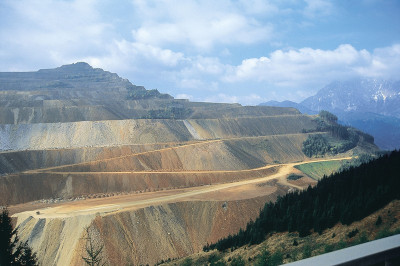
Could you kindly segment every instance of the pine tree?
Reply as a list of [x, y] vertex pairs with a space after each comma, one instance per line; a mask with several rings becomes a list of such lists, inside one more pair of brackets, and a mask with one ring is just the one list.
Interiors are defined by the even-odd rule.
[[85, 249], [87, 254], [86, 257], [82, 257], [86, 264], [91, 266], [104, 265], [106, 264], [102, 262], [103, 258], [102, 257], [102, 251], [104, 246], [102, 245], [98, 247], [96, 247], [92, 238], [89, 231], [89, 227], [87, 227], [86, 230], [87, 235], [86, 240], [86, 245]]
[[17, 229], [12, 228], [11, 218], [9, 216], [8, 208], [4, 208], [0, 216], [0, 266], [11, 265], [25, 265], [30, 266], [37, 265], [37, 261], [36, 254], [32, 252], [31, 248], [28, 246], [27, 242], [21, 243], [19, 240], [17, 233]]

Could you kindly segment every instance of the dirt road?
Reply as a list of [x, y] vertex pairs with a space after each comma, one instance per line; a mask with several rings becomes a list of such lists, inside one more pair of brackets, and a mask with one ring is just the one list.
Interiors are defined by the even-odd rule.
[[[66, 167], [71, 167], [90, 164], [100, 162], [105, 162], [120, 159], [139, 156], [149, 154], [157, 153], [171, 150], [182, 149], [192, 146], [205, 145], [212, 143], [222, 142], [226, 141], [252, 139], [266, 138], [278, 136], [293, 136], [304, 135], [304, 133], [295, 133], [291, 134], [280, 134], [276, 135], [256, 136], [238, 137], [215, 139], [202, 140], [196, 141], [192, 141], [184, 143], [160, 143], [163, 144], [167, 144], [172, 145], [169, 147], [131, 154], [119, 156], [98, 160], [73, 164], [65, 164], [65, 165], [49, 167], [37, 169], [32, 169], [21, 172], [26, 174], [33, 173], [47, 172], [54, 173], [66, 173], [73, 174], [78, 172], [70, 172], [58, 171], [56, 169], [62, 169]], [[325, 132], [314, 132], [309, 134], [320, 134]], [[107, 173], [105, 172], [90, 172], [91, 174], [96, 173]], [[115, 173], [133, 173], [131, 172], [112, 172]], [[79, 172], [80, 173], [88, 173], [86, 172]], [[249, 171], [254, 170], [253, 168]], [[145, 171], [141, 173], [146, 173]], [[160, 173], [166, 173], [165, 172]]]
[[[351, 159], [351, 157], [344, 158], [324, 159], [316, 160], [312, 160], [304, 162], [270, 165], [259, 168], [248, 170], [240, 170], [243, 171], [255, 171], [274, 167], [278, 168], [277, 172], [264, 177], [230, 183], [227, 183], [180, 189], [145, 193], [119, 196], [97, 199], [90, 199], [82, 201], [63, 203], [55, 207], [14, 214], [14, 216], [23, 217], [31, 216], [39, 218], [62, 217], [69, 217], [74, 216], [95, 214], [106, 215], [110, 213], [126, 210], [142, 208], [147, 206], [158, 205], [174, 202], [192, 200], [196, 195], [196, 200], [210, 200], [206, 194], [218, 191], [222, 192], [237, 187], [242, 187], [254, 184], [266, 182], [275, 179], [287, 186], [291, 186], [302, 189], [301, 187], [291, 184], [286, 181], [286, 176], [292, 172], [294, 166], [307, 163], [328, 161], [345, 160]], [[202, 172], [197, 170], [197, 173]]]

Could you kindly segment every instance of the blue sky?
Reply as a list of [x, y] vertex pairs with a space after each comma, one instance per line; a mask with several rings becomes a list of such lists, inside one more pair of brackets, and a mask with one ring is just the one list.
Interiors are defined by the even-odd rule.
[[320, 0], [202, 0], [171, 1], [163, 0], [123, 0], [119, 1], [105, 0], [0, 0], [0, 71], [32, 71], [44, 68], [51, 68], [84, 60], [93, 66], [117, 73], [137, 85], [142, 85], [149, 89], [157, 89], [178, 98], [187, 98], [193, 101], [236, 102], [246, 105], [253, 105], [270, 100], [288, 100], [301, 101], [332, 81], [359, 77], [400, 79], [400, 0], [340, 0], [336, 1]]

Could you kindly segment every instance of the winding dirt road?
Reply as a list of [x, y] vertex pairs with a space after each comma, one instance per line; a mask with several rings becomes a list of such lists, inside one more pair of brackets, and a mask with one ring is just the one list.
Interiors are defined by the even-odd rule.
[[[292, 134], [283, 134], [260, 136], [234, 137], [230, 138], [216, 139], [201, 140], [182, 144], [183, 143], [159, 143], [162, 144], [170, 144], [171, 146], [169, 147], [147, 151], [136, 153], [118, 156], [105, 159], [95, 160], [89, 162], [85, 162], [72, 164], [67, 164], [59, 166], [48, 167], [44, 168], [27, 170], [22, 172], [27, 174], [32, 173], [39, 173], [43, 172], [52, 173], [64, 173], [72, 174], [87, 173], [89, 172], [63, 171], [57, 171], [57, 169], [62, 169], [67, 167], [71, 167], [89, 164], [100, 162], [104, 162], [126, 158], [162, 152], [164, 151], [180, 149], [186, 148], [192, 146], [204, 145], [214, 143], [227, 141], [251, 139], [266, 138], [278, 136], [295, 136], [304, 135], [304, 133], [294, 133]], [[157, 172], [162, 173], [166, 173], [169, 171], [158, 171], [142, 171], [139, 173], [150, 173]], [[114, 173], [132, 173], [137, 171], [125, 171], [123, 172], [111, 172]], [[211, 172], [206, 170], [204, 171], [193, 171], [193, 173], [206, 172]], [[314, 132], [309, 134], [322, 134], [325, 132]], [[110, 173], [108, 172], [90, 172], [90, 174], [97, 173]], [[248, 170], [242, 170], [245, 171], [252, 171], [257, 169], [250, 169]], [[260, 169], [265, 169], [265, 167], [261, 167]], [[181, 171], [172, 171], [178, 173]], [[218, 172], [217, 170], [212, 172]], [[187, 173], [191, 173], [186, 171], [185, 171]]]
[[[141, 208], [154, 205], [160, 205], [168, 203], [189, 200], [196, 196], [196, 200], [211, 200], [206, 194], [214, 192], [222, 192], [233, 188], [266, 182], [275, 179], [281, 184], [302, 189], [302, 187], [288, 183], [286, 179], [287, 175], [293, 171], [293, 167], [297, 165], [315, 162], [333, 161], [342, 160], [348, 160], [352, 157], [340, 158], [313, 160], [303, 162], [283, 164], [269, 165], [259, 168], [248, 170], [241, 170], [236, 172], [247, 171], [256, 171], [269, 168], [277, 168], [276, 172], [270, 175], [264, 177], [228, 183], [218, 184], [182, 189], [178, 189], [163, 191], [152, 192], [119, 196], [97, 199], [90, 199], [82, 201], [63, 203], [54, 207], [14, 214], [18, 217], [25, 216], [23, 217], [31, 216], [39, 218], [62, 217], [67, 217], [83, 215], [93, 215], [97, 214], [104, 215], [115, 212]], [[196, 171], [196, 173], [207, 172], [211, 171]], [[231, 171], [220, 171], [223, 172], [233, 172]], [[186, 173], [184, 172], [176, 172], [179, 173]]]

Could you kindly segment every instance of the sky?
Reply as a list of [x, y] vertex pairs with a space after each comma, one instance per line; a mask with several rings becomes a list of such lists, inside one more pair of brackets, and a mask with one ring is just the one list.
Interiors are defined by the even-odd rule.
[[334, 80], [343, 80], [361, 77], [400, 80], [400, 0], [197, 0], [118, 0], [0, 0], [0, 71], [35, 71], [83, 61], [128, 79], [134, 84], [193, 101], [226, 102], [254, 105], [271, 100], [290, 100], [298, 102], [314, 94], [320, 89]]

